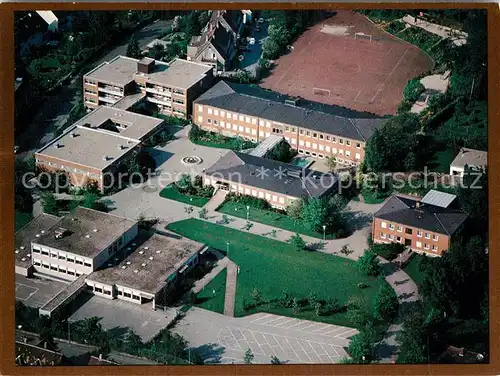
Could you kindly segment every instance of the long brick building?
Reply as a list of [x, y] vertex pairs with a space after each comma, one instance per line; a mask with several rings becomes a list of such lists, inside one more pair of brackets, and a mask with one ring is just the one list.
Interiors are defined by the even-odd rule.
[[384, 119], [365, 114], [355, 113], [346, 109], [309, 102], [302, 103], [279, 94], [251, 86], [220, 81], [196, 100], [193, 107], [193, 123], [208, 131], [218, 132], [230, 136], [240, 136], [258, 143], [272, 134], [282, 135], [299, 154], [323, 159], [327, 156], [334, 156], [339, 163], [350, 165], [357, 165], [364, 159], [366, 142], [376, 129], [383, 124]]

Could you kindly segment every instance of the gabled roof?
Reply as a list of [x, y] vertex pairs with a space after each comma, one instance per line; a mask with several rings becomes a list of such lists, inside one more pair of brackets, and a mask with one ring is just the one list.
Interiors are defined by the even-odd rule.
[[419, 200], [401, 196], [393, 195], [387, 201], [384, 205], [378, 212], [374, 214], [375, 218], [383, 219], [392, 222], [447, 235], [452, 235], [467, 218], [469, 215], [461, 211], [449, 208], [445, 208], [433, 205], [423, 203]]
[[206, 175], [258, 188], [292, 197], [320, 197], [336, 184], [339, 179], [334, 175], [320, 172], [308, 169], [302, 169], [291, 164], [276, 161], [233, 151], [229, 151], [210, 167], [205, 172]]
[[240, 84], [224, 81], [220, 81], [197, 99], [194, 103], [207, 105], [264, 119], [328, 133], [356, 140], [365, 141], [373, 134], [374, 130], [382, 125], [385, 119], [351, 111], [335, 106], [322, 106], [316, 103], [307, 101], [301, 101], [298, 106], [292, 106], [284, 103], [290, 97], [254, 86]]
[[466, 164], [470, 167], [482, 168], [486, 167], [487, 163], [487, 152], [485, 151], [478, 150], [466, 148], [461, 148], [460, 151], [451, 164], [452, 167], [465, 167]]

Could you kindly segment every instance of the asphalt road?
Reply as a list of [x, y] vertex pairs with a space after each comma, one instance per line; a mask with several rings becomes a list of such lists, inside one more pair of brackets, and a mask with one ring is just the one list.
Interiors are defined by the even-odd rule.
[[[78, 75], [72, 80], [70, 85], [64, 87], [57, 93], [46, 98], [45, 102], [34, 117], [23, 133], [16, 138], [16, 145], [20, 146], [18, 156], [23, 157], [31, 153], [48, 142], [52, 139], [51, 131], [61, 125], [65, 122], [71, 110], [77, 102], [80, 92], [82, 75]], [[140, 30], [137, 34], [137, 38], [141, 47], [146, 45], [158, 37], [164, 29], [171, 25], [172, 20], [159, 20]], [[129, 40], [125, 40], [123, 43], [104, 52], [103, 56], [95, 62], [89, 63], [89, 66], [95, 66], [105, 61], [108, 61], [119, 55], [125, 55]], [[83, 70], [85, 73], [88, 69]]]

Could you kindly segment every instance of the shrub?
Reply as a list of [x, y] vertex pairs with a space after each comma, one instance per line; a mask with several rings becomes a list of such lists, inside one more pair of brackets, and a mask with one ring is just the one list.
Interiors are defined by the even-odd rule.
[[358, 259], [357, 264], [359, 270], [363, 273], [369, 276], [378, 276], [380, 273], [380, 263], [375, 253], [369, 250], [365, 250], [364, 254]]
[[290, 239], [288, 241], [296, 251], [301, 251], [305, 249], [307, 245], [306, 243], [298, 233], [292, 235]]
[[391, 287], [387, 283], [381, 284], [381, 286], [375, 298], [373, 310], [374, 310], [373, 316], [377, 319], [382, 320], [386, 320], [390, 318], [395, 314], [397, 310], [399, 305], [397, 297], [395, 293]]
[[404, 245], [402, 244], [397, 243], [381, 244], [374, 244], [374, 243], [370, 246], [370, 250], [374, 253], [388, 260], [392, 260], [397, 257], [400, 253], [404, 251]]
[[270, 203], [264, 199], [251, 196], [247, 195], [238, 194], [233, 192], [229, 192], [226, 197], [226, 201], [236, 202], [237, 203], [259, 209], [270, 209]]
[[412, 103], [416, 102], [420, 96], [425, 90], [425, 88], [419, 79], [411, 79], [408, 83], [403, 92], [404, 96], [405, 99]]

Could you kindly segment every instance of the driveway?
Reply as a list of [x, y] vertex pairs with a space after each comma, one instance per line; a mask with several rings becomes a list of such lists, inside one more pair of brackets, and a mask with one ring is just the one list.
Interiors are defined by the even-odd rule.
[[270, 364], [272, 355], [276, 357], [285, 363], [337, 363], [341, 357], [348, 356], [344, 348], [348, 346], [349, 338], [358, 333], [356, 329], [264, 313], [260, 313], [240, 318], [233, 318], [199, 308], [191, 308], [172, 330], [188, 340], [192, 348], [196, 348], [207, 363], [243, 363], [244, 353], [250, 348], [255, 357], [252, 363], [259, 364]]

